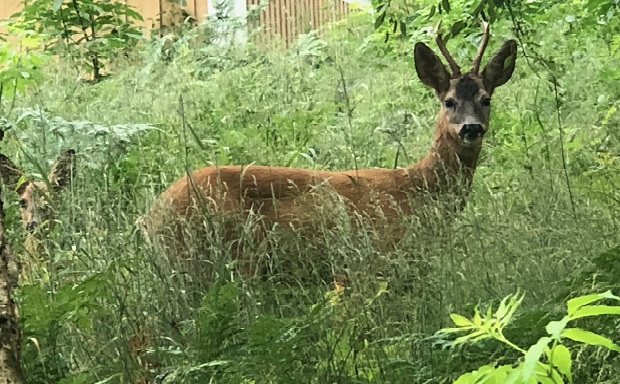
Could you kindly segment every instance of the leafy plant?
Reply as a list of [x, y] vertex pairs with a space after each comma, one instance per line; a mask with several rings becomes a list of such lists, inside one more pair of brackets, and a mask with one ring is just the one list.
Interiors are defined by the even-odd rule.
[[537, 343], [526, 349], [520, 347], [504, 336], [504, 329], [510, 322], [524, 298], [524, 294], [515, 294], [504, 297], [495, 313], [490, 306], [484, 314], [477, 307], [472, 320], [457, 314], [451, 314], [451, 318], [457, 327], [441, 329], [437, 334], [441, 336], [466, 331], [471, 332], [454, 340], [451, 344], [455, 346], [487, 339], [494, 339], [523, 354], [523, 357], [516, 366], [509, 364], [498, 366], [491, 364], [485, 365], [476, 370], [461, 375], [454, 383], [458, 384], [479, 383], [552, 383], [573, 382], [571, 369], [572, 363], [571, 352], [563, 341], [567, 339], [593, 346], [601, 346], [620, 353], [620, 347], [607, 337], [578, 327], [568, 327], [569, 322], [588, 317], [606, 315], [620, 315], [620, 305], [614, 306], [594, 303], [601, 300], [611, 300], [620, 301], [620, 297], [614, 295], [609, 291], [577, 297], [567, 301], [567, 315], [560, 320], [549, 322], [545, 328], [549, 336], [540, 337]]
[[4, 96], [12, 97], [15, 93], [25, 91], [26, 86], [35, 82], [42, 78], [40, 67], [48, 57], [43, 53], [35, 49], [40, 46], [42, 35], [23, 27], [25, 23], [17, 22], [13, 24], [3, 23], [4, 25], [12, 35], [19, 38], [19, 44], [17, 49], [15, 45], [0, 41], [0, 102]]
[[37, 21], [30, 24], [33, 30], [46, 36], [48, 41], [55, 51], [62, 51], [58, 48], [64, 47], [69, 51], [70, 55], [77, 59], [81, 67], [92, 73], [94, 81], [100, 81], [103, 77], [102, 71], [105, 65], [105, 61], [112, 58], [118, 51], [134, 45], [143, 36], [134, 22], [143, 20], [142, 16], [129, 5], [124, 2], [87, 0], [36, 0], [25, 2], [22, 10], [10, 17], [15, 20]]
[[374, 0], [373, 4], [376, 12], [375, 28], [383, 30], [387, 40], [390, 34], [407, 36], [411, 30], [418, 29], [412, 26], [427, 24], [429, 20], [435, 20], [440, 17], [446, 21], [449, 26], [446, 38], [457, 36], [467, 27], [477, 25], [480, 18], [493, 22], [501, 17], [501, 12], [509, 7], [509, 2], [501, 0], [488, 1], [484, 0], [471, 1], [439, 0], [429, 0], [417, 2], [411, 2], [404, 0]]
[[[79, 148], [82, 153], [88, 154], [88, 160], [82, 164], [91, 168], [100, 168], [111, 158], [117, 158], [126, 152], [128, 147], [141, 135], [155, 128], [149, 124], [100, 124], [84, 120], [67, 120], [60, 116], [54, 115], [45, 110], [32, 108], [20, 108], [15, 111], [19, 114], [10, 124], [18, 128], [14, 132], [18, 139], [29, 151], [34, 152], [43, 150], [51, 153], [67, 146], [74, 148]], [[36, 134], [32, 135], [34, 127]]]

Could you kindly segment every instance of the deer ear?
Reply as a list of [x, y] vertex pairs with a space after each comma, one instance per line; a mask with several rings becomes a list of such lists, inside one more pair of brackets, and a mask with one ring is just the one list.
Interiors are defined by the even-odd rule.
[[24, 176], [24, 172], [11, 161], [8, 157], [3, 154], [0, 154], [0, 177], [5, 185], [12, 190], [15, 190], [20, 179]]
[[69, 149], [59, 155], [48, 176], [48, 179], [52, 187], [56, 190], [60, 190], [68, 186], [71, 182], [76, 172], [75, 150]]
[[419, 78], [424, 84], [434, 89], [439, 94], [447, 91], [450, 85], [450, 75], [438, 56], [425, 44], [421, 42], [415, 43], [414, 52], [415, 67]]
[[508, 40], [503, 45], [494, 55], [485, 67], [481, 75], [482, 80], [487, 92], [492, 95], [494, 89], [506, 83], [511, 77], [515, 68], [517, 48], [517, 44], [515, 40]]

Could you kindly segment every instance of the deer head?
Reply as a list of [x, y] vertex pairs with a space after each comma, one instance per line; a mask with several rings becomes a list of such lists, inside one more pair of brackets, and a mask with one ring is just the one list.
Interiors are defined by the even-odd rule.
[[489, 31], [488, 24], [484, 22], [482, 39], [471, 69], [467, 73], [462, 73], [460, 68], [447, 50], [440, 34], [436, 34], [436, 43], [449, 65], [452, 73], [448, 71], [439, 58], [427, 45], [421, 42], [416, 43], [414, 50], [415, 66], [419, 79], [426, 85], [434, 89], [441, 103], [441, 108], [437, 123], [439, 128], [436, 134], [448, 139], [455, 145], [463, 147], [480, 147], [483, 138], [487, 131], [490, 116], [491, 98], [494, 90], [508, 81], [512, 75], [515, 67], [517, 45], [515, 40], [508, 40], [503, 44], [480, 73], [480, 64], [489, 39]]
[[[0, 153], [0, 175], [4, 184], [10, 189], [17, 192], [19, 199], [19, 208], [21, 215], [23, 227], [30, 234], [34, 232], [41, 223], [48, 222], [52, 217], [52, 208], [50, 204], [50, 197], [59, 192], [70, 184], [72, 177], [75, 172], [75, 152], [72, 148], [61, 153], [49, 172], [47, 183], [41, 180], [34, 181], [27, 178], [22, 170], [13, 163], [9, 158]], [[51, 192], [48, 188], [48, 184], [52, 188]]]

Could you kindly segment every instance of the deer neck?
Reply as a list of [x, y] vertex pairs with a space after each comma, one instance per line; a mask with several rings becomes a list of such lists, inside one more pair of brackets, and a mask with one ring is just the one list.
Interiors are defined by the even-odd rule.
[[426, 156], [407, 170], [413, 184], [413, 188], [417, 190], [426, 190], [430, 192], [454, 192], [458, 189], [466, 195], [469, 191], [480, 153], [481, 146], [467, 146], [457, 137], [448, 132], [439, 120], [435, 129], [433, 144]]

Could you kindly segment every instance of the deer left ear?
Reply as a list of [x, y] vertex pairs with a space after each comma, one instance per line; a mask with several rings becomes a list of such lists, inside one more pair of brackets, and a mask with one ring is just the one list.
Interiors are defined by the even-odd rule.
[[450, 75], [439, 58], [428, 46], [421, 42], [415, 43], [414, 52], [415, 67], [419, 78], [424, 84], [434, 89], [439, 94], [447, 91], [450, 85]]
[[71, 182], [76, 172], [75, 150], [69, 149], [60, 154], [53, 166], [48, 176], [48, 180], [53, 188], [58, 191], [68, 186]]
[[24, 172], [18, 167], [4, 154], [0, 154], [0, 178], [2, 181], [8, 188], [13, 190], [18, 187], [18, 183], [20, 179], [24, 176]]
[[511, 77], [515, 68], [517, 48], [517, 44], [515, 40], [508, 40], [503, 45], [494, 55], [482, 71], [481, 78], [488, 94], [493, 94], [494, 89], [506, 83]]

